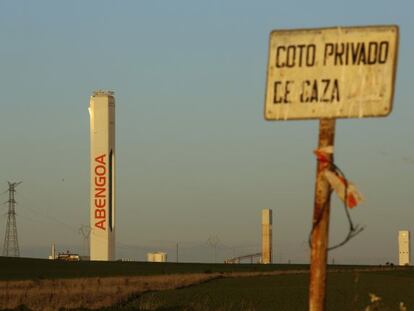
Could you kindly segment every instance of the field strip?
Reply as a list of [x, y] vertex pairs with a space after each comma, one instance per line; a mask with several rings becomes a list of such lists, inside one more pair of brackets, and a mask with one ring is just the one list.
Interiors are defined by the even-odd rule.
[[20, 305], [25, 305], [33, 310], [57, 310], [62, 307], [67, 308], [97, 308], [113, 305], [127, 299], [132, 295], [138, 295], [150, 291], [156, 291], [181, 288], [202, 283], [212, 279], [223, 277], [218, 273], [212, 273], [210, 274], [181, 274], [148, 276], [114, 277], [65, 279], [43, 280], [9, 281], [0, 281], [0, 309], [8, 309], [15, 308]]
[[[308, 274], [309, 270], [300, 269], [296, 270], [285, 270], [262, 272], [235, 272], [180, 274], [140, 276], [94, 277], [89, 278], [24, 280], [14, 281], [0, 281], [0, 309], [12, 309], [24, 304], [32, 310], [57, 310], [61, 308], [97, 308], [109, 306], [125, 301], [132, 296], [140, 295], [147, 292], [183, 288], [196, 285], [219, 278], [233, 278], [303, 274]], [[373, 267], [371, 268], [329, 269], [328, 273], [359, 272], [379, 272], [404, 270], [397, 267]]]
[[[222, 276], [227, 277], [248, 277], [265, 276], [269, 276], [299, 274], [308, 274], [310, 270], [304, 269], [298, 269], [296, 270], [284, 270], [274, 271], [252, 272], [237, 272], [221, 273]], [[375, 272], [398, 271], [406, 271], [408, 267], [365, 267], [363, 268], [340, 268], [342, 269], [335, 268], [331, 268], [326, 271], [329, 273], [338, 273], [361, 272]]]

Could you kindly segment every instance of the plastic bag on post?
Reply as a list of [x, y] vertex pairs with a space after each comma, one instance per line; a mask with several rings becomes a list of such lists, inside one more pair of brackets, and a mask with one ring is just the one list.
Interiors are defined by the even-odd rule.
[[355, 186], [355, 185], [345, 179], [334, 172], [328, 170], [324, 170], [324, 176], [327, 180], [340, 199], [344, 202], [346, 197], [346, 206], [349, 208], [353, 208], [363, 201], [363, 197], [362, 195]]

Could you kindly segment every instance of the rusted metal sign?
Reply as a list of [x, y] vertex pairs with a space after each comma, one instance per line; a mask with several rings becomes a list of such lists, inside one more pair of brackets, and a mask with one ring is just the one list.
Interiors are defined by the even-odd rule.
[[391, 112], [394, 87], [398, 48], [398, 26], [372, 26], [368, 27], [345, 27], [293, 30], [274, 30], [270, 35], [269, 53], [265, 102], [265, 119], [272, 120], [378, 117], [387, 115]]

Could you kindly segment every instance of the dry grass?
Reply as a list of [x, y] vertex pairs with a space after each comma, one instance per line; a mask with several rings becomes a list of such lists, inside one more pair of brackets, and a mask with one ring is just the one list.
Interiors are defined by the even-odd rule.
[[124, 277], [90, 278], [25, 281], [4, 281], [0, 282], [0, 309], [10, 309], [18, 307], [20, 305], [24, 305], [33, 310], [57, 310], [61, 308], [99, 308], [116, 304], [127, 299], [133, 295], [138, 295], [150, 291], [155, 291], [179, 288], [201, 283], [206, 281], [220, 277], [220, 274], [178, 274], [176, 275], [142, 276]]

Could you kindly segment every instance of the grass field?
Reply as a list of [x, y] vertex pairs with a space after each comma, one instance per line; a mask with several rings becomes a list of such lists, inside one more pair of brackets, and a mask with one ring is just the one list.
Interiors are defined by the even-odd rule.
[[[176, 274], [185, 273], [216, 273], [239, 272], [262, 272], [292, 270], [307, 270], [309, 265], [291, 264], [272, 264], [268, 265], [256, 264], [219, 264], [197, 263], [164, 263], [132, 262], [93, 262], [89, 261], [69, 262], [54, 260], [27, 258], [16, 258], [0, 257], [0, 280], [16, 280], [70, 278], [93, 277], [125, 276], [144, 275]], [[331, 269], [337, 269], [346, 270], [358, 268], [365, 269], [363, 268], [371, 269], [373, 266], [344, 266], [337, 265], [328, 267]]]
[[130, 276], [97, 278], [81, 278], [69, 279], [0, 281], [0, 310], [21, 310], [23, 305], [26, 309], [37, 311], [46, 311], [59, 310], [62, 308], [72, 309], [81, 308], [98, 309], [104, 307], [108, 307], [126, 301], [132, 296], [136, 296], [149, 291], [157, 291], [180, 288], [201, 283], [218, 277], [216, 274], [189, 274], [152, 275], [148, 276]]
[[[254, 311], [276, 311], [307, 310], [308, 292], [308, 274], [287, 274], [283, 275], [218, 279], [188, 288], [149, 293], [131, 301], [125, 305], [108, 310], [169, 310], [206, 311], [210, 310], [221, 311]], [[380, 310], [395, 310], [399, 311], [414, 310], [414, 270], [405, 271], [373, 272], [335, 272], [329, 273], [328, 280], [327, 311]], [[370, 293], [381, 299], [376, 302], [371, 302]], [[400, 307], [401, 302], [405, 308]]]
[[192, 273], [257, 272], [261, 272], [281, 270], [299, 269], [308, 270], [308, 265], [279, 265], [241, 264], [237, 265], [221, 264], [189, 263], [164, 263], [132, 262], [93, 262], [89, 261], [67, 262], [55, 260], [22, 258], [14, 258], [0, 257], [0, 280], [16, 280], [39, 279], [73, 278], [88, 277], [130, 276], [139, 275], [152, 275], [169, 274]]
[[[189, 311], [228, 310], [248, 311], [257, 310], [307, 310], [308, 290], [308, 265], [259, 265], [241, 264], [235, 265], [213, 264], [119, 262], [69, 262], [34, 259], [0, 257], [0, 308], [15, 308], [21, 305], [29, 306], [33, 310], [57, 310], [62, 307], [71, 308], [107, 308], [104, 310], [185, 310]], [[328, 310], [362, 310], [366, 311], [383, 310], [414, 311], [414, 271], [413, 267], [330, 266], [328, 277]], [[380, 301], [370, 305], [370, 294], [381, 297]], [[398, 307], [402, 301], [407, 309]]]

